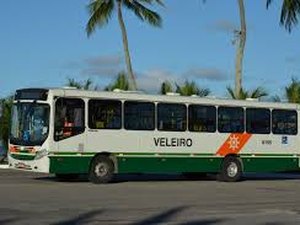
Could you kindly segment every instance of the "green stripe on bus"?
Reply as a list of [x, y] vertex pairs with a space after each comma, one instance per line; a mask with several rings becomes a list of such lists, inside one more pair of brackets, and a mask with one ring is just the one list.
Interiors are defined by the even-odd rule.
[[292, 157], [286, 158], [270, 158], [250, 157], [242, 157], [243, 166], [245, 172], [281, 172], [299, 170], [299, 158], [290, 158]]
[[[139, 152], [111, 152], [110, 154], [117, 156], [117, 157], [132, 156], [136, 157], [139, 156], [143, 157], [144, 156], [182, 156], [190, 157], [199, 156], [203, 156], [220, 157], [213, 153], [173, 153], [153, 152], [150, 153], [148, 152], [143, 153]], [[96, 154], [102, 153], [100, 152], [49, 152], [49, 157], [66, 155], [64, 156], [92, 156]], [[240, 157], [300, 157], [300, 155], [298, 154], [268, 154], [262, 153], [264, 154], [258, 153], [257, 154], [253, 153], [251, 154], [249, 153], [245, 154], [239, 154]]]
[[50, 173], [65, 174], [72, 174], [77, 173], [81, 174], [88, 173], [90, 165], [91, 159], [92, 161], [93, 156], [88, 157], [74, 156], [73, 157], [69, 156], [63, 156], [59, 157], [50, 157]]
[[[210, 172], [214, 173], [220, 171], [223, 159], [222, 157], [180, 157], [160, 156], [150, 155], [136, 157], [135, 155], [125, 155], [121, 156], [117, 156], [117, 171], [120, 173], [164, 173], [197, 172]], [[247, 156], [241, 158], [243, 164], [244, 172], [279, 172], [299, 170], [299, 158], [291, 157], [280, 157], [276, 156], [266, 157], [257, 157]], [[60, 156], [50, 157], [50, 173], [88, 173], [93, 156], [88, 156], [84, 157], [75, 155], [73, 156], [68, 155], [64, 156]]]
[[148, 157], [144, 158], [137, 158], [126, 157], [122, 158], [118, 158], [118, 173], [132, 173], [136, 172], [141, 173], [169, 173], [192, 172], [217, 172], [221, 169], [222, 158], [186, 158], [188, 157], [180, 158], [152, 158]]

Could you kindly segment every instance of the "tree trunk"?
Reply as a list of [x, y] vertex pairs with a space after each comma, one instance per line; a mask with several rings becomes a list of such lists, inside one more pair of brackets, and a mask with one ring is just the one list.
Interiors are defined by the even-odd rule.
[[240, 20], [241, 26], [240, 30], [238, 34], [238, 38], [236, 56], [235, 76], [235, 94], [237, 98], [240, 94], [241, 89], [242, 85], [242, 76], [243, 64], [244, 52], [246, 41], [246, 32], [247, 32], [246, 28], [246, 24], [245, 11], [244, 4], [243, 0], [238, 0], [240, 16]]
[[129, 89], [132, 90], [137, 90], [137, 87], [135, 77], [132, 68], [129, 50], [127, 35], [126, 29], [123, 18], [122, 11], [122, 0], [118, 0], [118, 19], [122, 34], [124, 51], [125, 55], [125, 59], [128, 73], [129, 77]]

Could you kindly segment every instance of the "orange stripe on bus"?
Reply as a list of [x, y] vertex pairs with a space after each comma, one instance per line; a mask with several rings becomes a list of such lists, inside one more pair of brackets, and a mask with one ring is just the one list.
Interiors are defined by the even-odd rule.
[[242, 149], [248, 141], [251, 138], [252, 134], [244, 133], [232, 133], [218, 150], [216, 153], [216, 154], [221, 156], [225, 156], [229, 154], [238, 154]]

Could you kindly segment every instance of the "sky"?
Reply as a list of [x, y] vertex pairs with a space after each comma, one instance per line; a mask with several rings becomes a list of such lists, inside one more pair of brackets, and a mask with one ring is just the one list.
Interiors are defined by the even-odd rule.
[[[78, 80], [92, 79], [95, 84], [104, 87], [114, 80], [118, 72], [126, 69], [124, 58], [122, 39], [116, 13], [112, 15], [108, 25], [103, 28], [99, 29], [88, 38], [85, 29], [89, 16], [86, 6], [90, 0], [53, 0], [49, 1], [31, 0], [0, 0], [0, 98], [12, 94], [16, 89], [28, 87], [64, 87], [69, 77]], [[162, 28], [156, 28], [142, 22], [131, 12], [124, 10], [124, 18], [127, 29], [133, 68], [135, 72], [139, 89], [152, 93], [157, 93], [161, 83], [166, 79], [180, 84], [186, 80], [194, 80], [200, 87], [209, 88], [214, 96], [226, 96], [226, 86], [234, 86], [235, 55], [234, 32], [239, 26], [239, 13], [236, 0], [207, 0], [205, 4], [202, 0], [165, 0], [165, 7], [151, 7], [162, 15], [163, 23]], [[264, 0], [245, 0], [247, 27], [247, 39], [245, 53], [243, 75], [243, 86], [248, 89], [263, 86], [272, 95], [283, 95], [285, 86], [290, 82], [292, 77], [300, 78], [300, 25], [289, 34], [279, 23], [281, 0], [276, 0], [269, 10], [266, 9]]]

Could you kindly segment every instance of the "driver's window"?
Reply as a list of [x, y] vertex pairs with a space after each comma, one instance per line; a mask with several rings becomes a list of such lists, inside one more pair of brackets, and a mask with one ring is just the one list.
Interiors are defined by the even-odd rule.
[[56, 100], [55, 109], [55, 138], [54, 136], [55, 141], [63, 140], [64, 139], [83, 133], [85, 129], [84, 122], [84, 102], [82, 99], [66, 98], [60, 98]]

